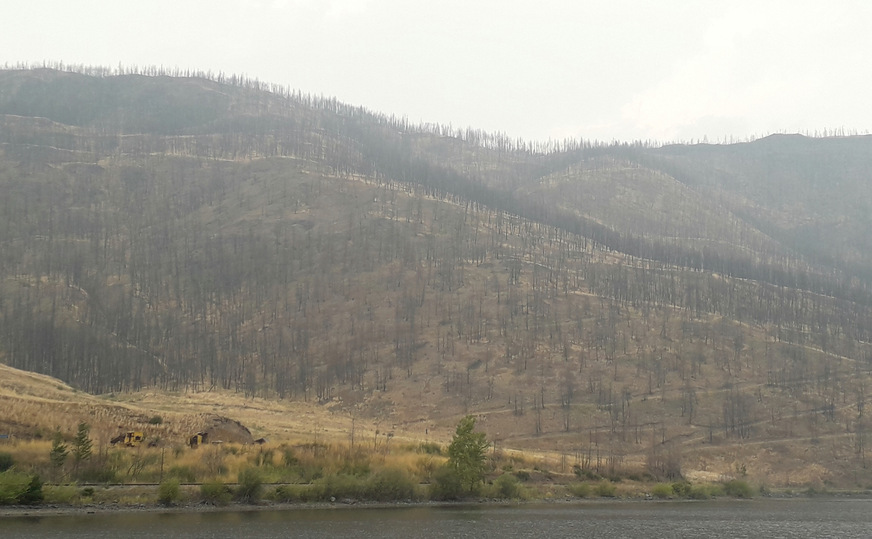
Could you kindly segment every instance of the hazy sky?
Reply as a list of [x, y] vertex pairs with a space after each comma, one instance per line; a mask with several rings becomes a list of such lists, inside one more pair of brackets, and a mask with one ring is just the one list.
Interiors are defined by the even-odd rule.
[[872, 0], [656, 0], [565, 0], [140, 0], [15, 0], [4, 4], [0, 46], [0, 64], [49, 60], [92, 65], [158, 65], [242, 74], [383, 112], [406, 116], [411, 120], [478, 128], [533, 140], [570, 137], [605, 140], [674, 140], [740, 138], [783, 131], [798, 132], [843, 128], [864, 133], [872, 129]]

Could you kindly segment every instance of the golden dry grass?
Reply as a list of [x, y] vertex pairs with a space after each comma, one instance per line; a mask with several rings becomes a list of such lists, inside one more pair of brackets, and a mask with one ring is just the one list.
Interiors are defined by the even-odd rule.
[[[394, 433], [393, 426], [384, 422], [354, 418], [354, 446], [351, 445], [352, 417], [325, 406], [297, 402], [248, 399], [231, 392], [174, 393], [166, 392], [142, 392], [98, 397], [80, 392], [53, 378], [19, 370], [0, 364], [0, 405], [4, 411], [0, 423], [0, 433], [10, 432], [12, 438], [0, 446], [14, 453], [17, 464], [29, 468], [47, 467], [52, 435], [57, 428], [70, 442], [79, 423], [84, 422], [90, 425], [95, 454], [108, 449], [110, 437], [128, 430], [143, 430], [147, 441], [160, 441], [155, 448], [140, 447], [121, 453], [119, 467], [127, 476], [134, 460], [148, 461], [152, 469], [159, 458], [165, 459], [164, 469], [176, 467], [189, 469], [198, 476], [213, 476], [230, 483], [260, 454], [260, 465], [282, 467], [282, 451], [290, 446], [299, 447], [293, 451], [303, 464], [320, 465], [333, 474], [356, 456], [384, 464], [389, 453], [397, 453], [398, 459], [390, 458], [391, 466], [403, 468], [412, 473], [429, 470], [415, 450], [420, 440]], [[266, 437], [271, 442], [264, 446], [208, 446], [195, 451], [183, 449], [190, 434], [202, 429], [206, 419], [217, 415], [235, 419], [250, 429], [255, 438]], [[151, 424], [149, 420], [159, 415], [163, 423]]]
[[[450, 441], [456, 416], [423, 423], [415, 418], [353, 416], [336, 403], [325, 405], [295, 401], [249, 399], [232, 392], [177, 393], [152, 391], [95, 397], [75, 390], [54, 378], [18, 370], [0, 364], [0, 433], [10, 432], [14, 438], [0, 444], [0, 450], [12, 451], [20, 466], [36, 468], [46, 466], [52, 433], [58, 428], [70, 441], [79, 422], [90, 424], [95, 454], [106, 450], [110, 437], [127, 430], [143, 430], [149, 440], [160, 440], [159, 448], [130, 450], [118, 467], [125, 476], [134, 458], [150, 458], [154, 480], [154, 467], [163, 450], [166, 471], [173, 467], [187, 468], [198, 476], [214, 476], [230, 483], [256, 459], [257, 452], [272, 451], [265, 465], [281, 468], [282, 451], [289, 447], [304, 466], [317, 464], [333, 474], [345, 467], [355, 452], [365, 452], [369, 467], [398, 467], [419, 478], [427, 478], [445, 458], [415, 451], [422, 442], [435, 442], [444, 446]], [[682, 463], [684, 475], [694, 481], [716, 481], [742, 476], [769, 486], [828, 486], [865, 487], [872, 479], [855, 473], [856, 439], [852, 434], [824, 429], [820, 432], [804, 438], [805, 444], [790, 440], [724, 441], [710, 445], [692, 435], [685, 440]], [[590, 434], [575, 437], [575, 445], [560, 446], [571, 438], [504, 436], [493, 455], [499, 469], [542, 470], [568, 477], [588, 446]], [[255, 438], [266, 437], [271, 441], [265, 446], [240, 447], [232, 451], [207, 447], [198, 451], [182, 450], [189, 435], [201, 429], [206, 418], [218, 415], [236, 419], [249, 428]], [[644, 444], [626, 444], [619, 455], [618, 468], [623, 471], [644, 470], [651, 433], [646, 431]], [[480, 424], [490, 432], [511, 433], [519, 421], [508, 409], [479, 412]], [[599, 456], [603, 467], [609, 455], [605, 446]], [[164, 419], [160, 425], [149, 424], [149, 419], [157, 415]], [[354, 449], [351, 445], [352, 423], [354, 427]]]

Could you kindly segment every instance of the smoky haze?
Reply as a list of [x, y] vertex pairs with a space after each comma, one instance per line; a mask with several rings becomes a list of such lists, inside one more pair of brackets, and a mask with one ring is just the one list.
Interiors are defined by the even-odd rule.
[[863, 55], [872, 48], [870, 4], [847, 0], [824, 3], [775, 1], [701, 2], [504, 2], [329, 0], [227, 1], [218, 5], [207, 1], [130, 3], [95, 1], [74, 3], [44, 0], [6, 5], [5, 20], [14, 22], [0, 36], [0, 64], [51, 62], [111, 66], [155, 66], [241, 74], [421, 122], [447, 123], [536, 140], [575, 138], [606, 140], [692, 140], [729, 141], [778, 132], [828, 133], [832, 130], [865, 133], [872, 121], [872, 109], [865, 105], [864, 92], [872, 82]]

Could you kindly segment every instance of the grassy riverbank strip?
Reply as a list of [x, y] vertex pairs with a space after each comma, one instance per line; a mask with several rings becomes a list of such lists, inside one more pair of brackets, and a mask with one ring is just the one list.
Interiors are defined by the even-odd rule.
[[478, 498], [453, 501], [412, 500], [385, 502], [345, 499], [328, 502], [282, 502], [266, 499], [251, 503], [233, 501], [226, 504], [219, 505], [193, 500], [184, 501], [168, 505], [144, 500], [140, 503], [122, 504], [116, 503], [46, 504], [31, 506], [16, 505], [0, 506], [0, 518], [66, 516], [124, 513], [192, 513], [243, 512], [313, 510], [374, 509], [396, 509], [420, 507], [458, 507], [477, 506], [500, 507], [520, 507], [547, 504], [584, 507], [605, 504], [640, 503], [688, 503], [692, 504], [731, 501], [753, 503], [764, 500], [788, 500], [800, 498], [831, 499], [872, 499], [872, 491], [834, 491], [826, 493], [784, 490], [752, 498], [719, 497], [701, 501], [690, 498], [673, 498], [660, 499], [649, 496], [594, 498], [580, 498], [569, 496], [558, 498], [533, 498], [525, 500], [516, 499], [512, 500], [487, 498]]
[[[870, 491], [822, 491], [815, 489], [764, 491], [736, 482], [691, 485], [685, 481], [648, 484], [616, 484], [606, 481], [591, 482], [516, 484], [517, 490], [506, 491], [504, 473], [495, 480], [484, 483], [476, 494], [442, 501], [432, 495], [433, 485], [400, 482], [389, 487], [382, 480], [335, 477], [309, 484], [202, 483], [197, 485], [169, 483], [141, 485], [44, 485], [44, 500], [35, 505], [0, 505], [0, 518], [33, 515], [73, 515], [120, 512], [192, 512], [280, 510], [355, 507], [393, 507], [459, 505], [517, 505], [543, 503], [617, 503], [635, 501], [685, 501], [809, 497], [870, 498]], [[381, 484], [382, 491], [372, 490]]]
[[[371, 444], [319, 441], [248, 444], [212, 444], [202, 447], [104, 447], [92, 452], [86, 425], [78, 430], [83, 433], [70, 446], [57, 434], [52, 441], [35, 441], [13, 444], [0, 457], [0, 507], [24, 506], [12, 512], [64, 508], [79, 511], [155, 508], [204, 508], [281, 506], [348, 505], [363, 503], [411, 504], [442, 502], [509, 503], [536, 501], [596, 499], [607, 500], [670, 500], [745, 499], [773, 494], [764, 485], [753, 485], [738, 468], [736, 477], [722, 477], [717, 481], [688, 481], [677, 471], [668, 477], [653, 475], [651, 467], [581, 459], [552, 468], [547, 461], [520, 453], [491, 449], [483, 434], [475, 430], [475, 418], [468, 416], [459, 423], [455, 436], [447, 447], [432, 442], [398, 443], [376, 438]], [[810, 485], [801, 489], [808, 495], [827, 494], [823, 485]], [[794, 494], [784, 489], [782, 495]]]

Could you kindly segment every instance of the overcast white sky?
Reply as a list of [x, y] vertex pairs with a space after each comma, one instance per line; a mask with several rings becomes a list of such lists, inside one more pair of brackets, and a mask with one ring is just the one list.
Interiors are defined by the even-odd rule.
[[146, 0], [20, 0], [5, 2], [0, 30], [0, 63], [55, 61], [93, 65], [158, 65], [242, 74], [383, 112], [408, 116], [408, 120], [467, 126], [535, 141], [568, 137], [604, 140], [674, 140], [742, 138], [784, 131], [799, 132], [843, 128], [864, 133], [872, 129], [872, 1], [864, 0], [634, 0]]

